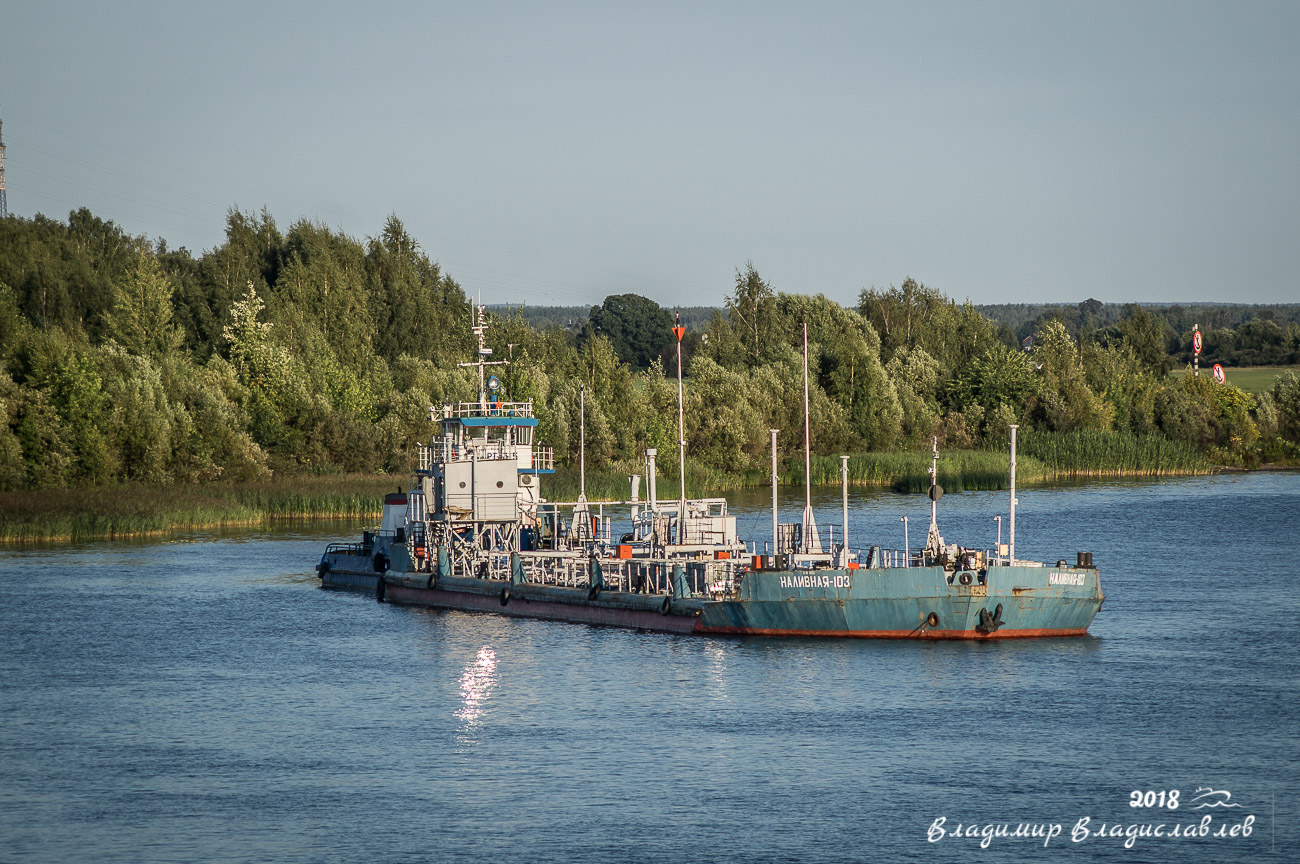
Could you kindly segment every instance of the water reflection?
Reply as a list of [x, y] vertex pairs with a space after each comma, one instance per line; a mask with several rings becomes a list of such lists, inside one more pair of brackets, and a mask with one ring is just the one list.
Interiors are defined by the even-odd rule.
[[727, 651], [723, 644], [712, 640], [703, 648], [708, 668], [708, 679], [711, 685], [711, 692], [715, 699], [724, 700], [728, 699], [727, 676]]
[[481, 647], [475, 657], [465, 668], [460, 679], [460, 691], [462, 703], [454, 714], [462, 722], [458, 738], [467, 743], [473, 743], [470, 735], [479, 724], [484, 711], [484, 704], [491, 695], [497, 683], [496, 669], [497, 665], [497, 658], [494, 650], [488, 646]]

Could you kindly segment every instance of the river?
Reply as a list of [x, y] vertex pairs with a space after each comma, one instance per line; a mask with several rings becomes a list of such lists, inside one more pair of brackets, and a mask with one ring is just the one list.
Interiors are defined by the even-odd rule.
[[[0, 551], [0, 862], [604, 862], [1149, 861], [1294, 861], [1300, 854], [1300, 549], [1300, 474], [1254, 473], [1158, 482], [1100, 483], [1020, 490], [1018, 554], [1052, 561], [1092, 550], [1108, 597], [1087, 638], [981, 643], [690, 638], [378, 604], [369, 596], [321, 590], [312, 570], [326, 540], [351, 536], [358, 526], [336, 524], [145, 543], [100, 543]], [[853, 491], [849, 542], [902, 547], [905, 514], [913, 547], [923, 539], [930, 509], [924, 497]], [[1006, 493], [962, 493], [940, 501], [939, 522], [948, 541], [992, 547]], [[746, 537], [771, 537], [766, 495], [757, 493], [736, 504]], [[839, 490], [818, 490], [819, 523], [840, 523]], [[782, 518], [795, 520], [803, 502], [792, 489]]]

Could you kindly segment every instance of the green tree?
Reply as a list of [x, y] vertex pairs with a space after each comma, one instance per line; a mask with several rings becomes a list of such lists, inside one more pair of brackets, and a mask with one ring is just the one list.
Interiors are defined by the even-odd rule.
[[97, 361], [97, 351], [82, 339], [74, 339], [58, 328], [35, 335], [31, 341], [27, 362], [26, 384], [48, 398], [34, 416], [43, 418], [44, 404], [53, 409], [61, 426], [58, 437], [66, 445], [72, 458], [70, 469], [60, 482], [41, 481], [47, 485], [94, 485], [106, 482], [117, 475], [118, 459], [108, 439], [110, 403], [105, 391], [107, 383]]
[[231, 307], [251, 284], [264, 296], [276, 284], [283, 254], [284, 239], [269, 211], [264, 208], [259, 216], [232, 209], [227, 213], [226, 242], [203, 256], [191, 281], [184, 284], [185, 292], [180, 300], [185, 308], [181, 318], [195, 325], [196, 355], [206, 357], [222, 348], [222, 333]]
[[172, 289], [156, 258], [143, 251], [137, 255], [134, 269], [129, 279], [115, 287], [112, 309], [104, 316], [105, 334], [133, 354], [158, 358], [170, 354], [178, 349], [184, 340], [184, 333], [173, 324]]
[[473, 351], [467, 321], [472, 311], [460, 286], [425, 256], [396, 215], [390, 215], [379, 238], [370, 239], [365, 260], [371, 284], [369, 307], [377, 336], [374, 348], [380, 356], [390, 361], [404, 353], [453, 363]]
[[933, 434], [940, 415], [938, 394], [941, 371], [938, 363], [923, 347], [901, 347], [888, 362], [885, 370], [896, 388], [902, 413], [902, 433], [907, 442], [914, 443], [927, 439]]
[[1137, 304], [1126, 304], [1123, 317], [1117, 325], [1123, 344], [1129, 348], [1133, 355], [1148, 371], [1159, 377], [1167, 375], [1173, 365], [1173, 360], [1167, 352], [1169, 336], [1167, 325], [1159, 318]]
[[730, 317], [731, 326], [736, 334], [745, 358], [749, 365], [758, 365], [766, 356], [771, 345], [779, 338], [775, 292], [770, 285], [761, 278], [751, 262], [747, 262], [744, 272], [736, 271], [734, 293], [726, 299], [726, 307]]
[[6, 371], [0, 368], [0, 492], [22, 488], [26, 481], [26, 468], [24, 464], [22, 443], [11, 427], [17, 419], [20, 395], [20, 390]]
[[166, 483], [172, 480], [171, 470], [175, 419], [158, 367], [151, 358], [126, 353], [121, 347], [110, 345], [103, 349], [105, 373], [105, 393], [109, 407], [108, 434], [120, 456], [123, 479], [148, 483]]
[[21, 312], [16, 292], [6, 284], [0, 281], [0, 369], [4, 368], [22, 348], [30, 333], [31, 328], [26, 318]]
[[245, 296], [231, 306], [228, 324], [224, 327], [222, 335], [229, 348], [229, 358], [245, 385], [264, 390], [282, 385], [288, 377], [289, 359], [271, 337], [272, 323], [258, 320], [266, 305], [250, 281]]
[[294, 451], [295, 437], [289, 421], [297, 406], [301, 406], [306, 398], [301, 381], [291, 375], [293, 360], [272, 337], [273, 324], [259, 320], [265, 305], [251, 282], [243, 298], [231, 306], [228, 325], [223, 329], [223, 339], [228, 347], [230, 361], [246, 391], [245, 404], [253, 437], [262, 447], [277, 447], [287, 452]]
[[176, 482], [245, 481], [260, 479], [268, 474], [266, 453], [252, 440], [247, 430], [247, 417], [239, 406], [244, 393], [232, 366], [221, 357], [214, 357], [203, 367], [197, 367], [186, 357], [169, 357], [160, 361], [159, 373], [172, 418], [171, 451], [166, 470]]
[[1002, 340], [998, 329], [969, 303], [959, 306], [936, 290], [908, 277], [899, 289], [861, 291], [858, 310], [872, 325], [881, 339], [881, 358], [887, 363], [901, 350], [919, 347], [938, 362], [940, 373], [940, 385], [944, 385], [968, 363]]
[[606, 336], [621, 361], [636, 369], [646, 369], [674, 339], [671, 330], [674, 322], [669, 312], [652, 300], [635, 294], [608, 295], [601, 305], [590, 309], [589, 330], [583, 335], [586, 340], [597, 334]]
[[1076, 344], [1061, 321], [1052, 319], [1037, 333], [1031, 356], [1042, 371], [1042, 383], [1039, 391], [1041, 418], [1049, 429], [1065, 431], [1080, 429], [1106, 430], [1110, 428], [1112, 408], [1095, 394], [1088, 385], [1085, 370]]
[[75, 479], [76, 455], [66, 436], [66, 430], [57, 411], [51, 404], [44, 391], [37, 389], [24, 389], [15, 410], [14, 432], [19, 442], [26, 471], [25, 485], [29, 488], [55, 488], [67, 486]]
[[[1001, 428], [1008, 417], [1018, 419], [1024, 414], [1031, 401], [1040, 394], [1040, 382], [1034, 366], [1025, 352], [997, 343], [986, 348], [984, 352], [959, 370], [949, 387], [948, 401], [956, 410], [966, 413], [975, 405], [982, 409], [979, 416], [989, 418], [983, 428], [970, 430], [983, 436], [1001, 435]], [[974, 417], [976, 412], [970, 412], [967, 417]]]
[[777, 298], [778, 317], [788, 338], [790, 352], [802, 358], [802, 324], [807, 322], [810, 345], [810, 368], [814, 383], [835, 403], [842, 407], [851, 432], [853, 446], [871, 449], [889, 447], [896, 443], [901, 432], [902, 410], [896, 389], [880, 359], [880, 340], [873, 326], [855, 310], [845, 309], [822, 295], [806, 296], [782, 293]]

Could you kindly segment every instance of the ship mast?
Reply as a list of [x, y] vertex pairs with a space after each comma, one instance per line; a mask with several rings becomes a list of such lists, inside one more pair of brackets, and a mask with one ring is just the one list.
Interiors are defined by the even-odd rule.
[[772, 555], [779, 554], [778, 499], [777, 443], [778, 429], [770, 429], [771, 439], [771, 473], [772, 495]]
[[586, 501], [585, 490], [585, 383], [580, 384], [580, 491], [579, 500], [584, 502]]
[[848, 465], [850, 457], [842, 454], [841, 458], [842, 468], [842, 539], [841, 543], [842, 555], [841, 566], [846, 566], [848, 562], [848, 474]]
[[938, 498], [934, 491], [937, 486], [937, 436], [932, 437], [932, 465], [930, 470], [931, 488], [930, 486], [931, 510], [931, 531], [937, 530], [937, 502]]
[[1019, 426], [1012, 423], [1009, 427], [1010, 433], [1010, 462], [1009, 471], [1010, 503], [1009, 542], [1008, 549], [1009, 557], [1008, 564], [1015, 565], [1015, 521], [1017, 500], [1016, 495], [1016, 432]]
[[931, 501], [931, 517], [927, 539], [927, 551], [932, 554], [937, 554], [943, 545], [943, 540], [939, 533], [937, 522], [937, 502], [943, 494], [943, 488], [937, 484], [937, 461], [938, 453], [936, 435], [932, 439], [932, 465], [930, 470], [931, 484], [928, 491], [928, 495]]
[[803, 521], [803, 549], [805, 553], [821, 551], [820, 541], [817, 535], [817, 529], [811, 503], [810, 458], [809, 406], [808, 353], [807, 326], [806, 320], [803, 325], [803, 362], [804, 414], [805, 494], [805, 507]]
[[679, 440], [680, 486], [678, 529], [678, 543], [682, 545], [685, 541], [686, 519], [685, 470], [684, 450], [685, 446], [684, 427], [684, 411], [682, 358], [681, 345], [685, 330], [680, 321], [680, 313], [676, 313], [676, 325], [672, 329], [677, 341], [677, 370], [679, 397]]
[[486, 365], [509, 365], [504, 361], [489, 361], [485, 358], [492, 356], [492, 349], [486, 345], [485, 333], [488, 328], [485, 313], [486, 306], [476, 304], [470, 308], [476, 309], [475, 319], [477, 323], [470, 329], [476, 334], [478, 342], [478, 357], [476, 361], [458, 363], [458, 367], [466, 367], [477, 366], [480, 378], [479, 405], [480, 411], [487, 413], [487, 385], [485, 369]]

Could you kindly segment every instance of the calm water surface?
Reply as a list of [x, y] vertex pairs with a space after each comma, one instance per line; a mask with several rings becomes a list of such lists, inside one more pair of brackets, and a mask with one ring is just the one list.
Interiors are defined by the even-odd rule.
[[[1108, 598], [1087, 638], [990, 644], [691, 638], [379, 605], [369, 597], [321, 590], [312, 570], [325, 540], [354, 533], [343, 526], [134, 545], [106, 543], [0, 553], [0, 861], [326, 861], [855, 862], [909, 860], [1293, 861], [1300, 858], [1300, 474], [1255, 474], [1155, 483], [1119, 483], [1021, 491], [1017, 551], [1050, 561], [1093, 550]], [[924, 497], [855, 492], [851, 501], [851, 543], [903, 546], [901, 516], [908, 515], [913, 546], [923, 538], [929, 507]], [[968, 493], [943, 498], [939, 521], [949, 541], [991, 547], [1006, 494]], [[1213, 831], [1253, 818], [1250, 837], [1140, 838], [1127, 850], [1123, 838], [1069, 837], [1081, 818], [1088, 828], [1195, 824], [1210, 813]], [[930, 837], [939, 818], [943, 830], [1062, 826], [1052, 839]], [[766, 494], [740, 504], [742, 532], [762, 540], [771, 534]], [[1134, 790], [1180, 791], [1179, 810], [1129, 807]], [[838, 491], [819, 496], [821, 524], [840, 522]], [[786, 500], [782, 519], [796, 520], [802, 501]], [[1242, 806], [1192, 809], [1198, 799]]]

